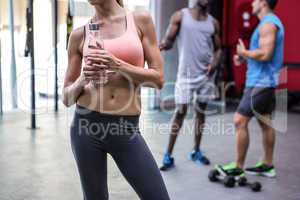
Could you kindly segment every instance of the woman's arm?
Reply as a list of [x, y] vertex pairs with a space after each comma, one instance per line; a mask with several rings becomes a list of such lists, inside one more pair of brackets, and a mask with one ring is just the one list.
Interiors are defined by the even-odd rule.
[[68, 66], [65, 77], [64, 81], [63, 92], [63, 101], [64, 105], [68, 107], [74, 104], [77, 100], [81, 94], [83, 90], [85, 85], [89, 83], [89, 81], [94, 80], [99, 80], [100, 78], [99, 74], [102, 67], [104, 66], [93, 66], [89, 60], [86, 64], [90, 66], [83, 66], [83, 72], [81, 75], [82, 58], [83, 38], [84, 32], [84, 28], [82, 27], [75, 30], [71, 33], [68, 49]]
[[64, 105], [68, 107], [74, 104], [79, 96], [83, 90], [85, 83], [84, 84], [84, 80], [81, 76], [80, 78], [82, 59], [82, 55], [80, 52], [80, 45], [82, 41], [83, 35], [83, 28], [81, 29], [77, 29], [72, 32], [70, 36], [68, 50], [68, 67], [65, 76], [63, 90], [62, 94], [63, 98], [63, 101]]
[[144, 51], [145, 59], [148, 65], [148, 69], [141, 68], [133, 66], [127, 63], [121, 62], [120, 72], [121, 71], [128, 74], [133, 79], [136, 84], [143, 84], [144, 86], [155, 87], [159, 89], [163, 88], [164, 81], [163, 60], [161, 56], [156, 35], [154, 24], [152, 20], [151, 15], [147, 12], [135, 12], [134, 15], [136, 25], [141, 35], [141, 39]]

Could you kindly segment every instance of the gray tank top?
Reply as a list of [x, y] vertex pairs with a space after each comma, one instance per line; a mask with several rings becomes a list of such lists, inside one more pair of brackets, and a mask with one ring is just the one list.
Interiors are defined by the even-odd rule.
[[206, 74], [207, 70], [207, 66], [212, 62], [214, 52], [214, 48], [212, 36], [214, 35], [215, 31], [214, 23], [214, 19], [210, 14], [205, 21], [198, 21], [193, 18], [188, 8], [184, 8], [186, 9], [182, 9], [182, 16], [181, 26], [178, 39], [179, 63], [177, 78], [177, 82], [188, 83], [193, 84], [197, 84], [207, 78]]

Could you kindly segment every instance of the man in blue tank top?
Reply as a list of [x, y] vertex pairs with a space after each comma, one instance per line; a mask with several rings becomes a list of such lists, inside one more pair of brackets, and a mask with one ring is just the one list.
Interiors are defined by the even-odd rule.
[[263, 133], [264, 157], [256, 166], [250, 168], [246, 168], [246, 173], [271, 177], [275, 177], [276, 173], [273, 163], [273, 155], [275, 143], [275, 131], [272, 125], [271, 115], [275, 108], [275, 88], [278, 86], [280, 70], [283, 66], [284, 36], [284, 28], [279, 18], [273, 12], [278, 0], [253, 0], [252, 6], [253, 8], [253, 14], [257, 15], [260, 21], [252, 36], [249, 50], [246, 49], [242, 39], [237, 46], [237, 54], [234, 58], [236, 65], [240, 65], [242, 60], [247, 61], [246, 85], [243, 97], [239, 105], [236, 113], [234, 119], [237, 135], [237, 157], [236, 162], [223, 166], [217, 166], [229, 175], [240, 176], [244, 176], [244, 165], [249, 144], [248, 124], [252, 117], [255, 117], [259, 123]]
[[207, 165], [211, 164], [209, 160], [200, 148], [205, 120], [205, 112], [207, 103], [215, 97], [215, 87], [213, 72], [220, 60], [221, 56], [220, 28], [218, 21], [208, 14], [209, 0], [197, 0], [193, 8], [185, 8], [174, 13], [171, 19], [170, 24], [165, 37], [160, 45], [160, 50], [168, 50], [172, 48], [177, 38], [178, 40], [179, 63], [176, 83], [175, 88], [175, 96], [176, 110], [174, 114], [169, 142], [167, 150], [164, 156], [162, 170], [168, 169], [174, 166], [174, 158], [171, 156], [173, 151], [176, 140], [184, 121], [189, 106], [195, 99], [195, 123], [194, 128], [195, 133], [194, 146], [189, 158], [196, 163]]

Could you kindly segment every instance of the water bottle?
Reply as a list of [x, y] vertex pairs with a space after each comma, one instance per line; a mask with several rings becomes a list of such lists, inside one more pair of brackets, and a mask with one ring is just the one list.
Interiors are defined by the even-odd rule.
[[[100, 24], [98, 23], [91, 23], [93, 22], [89, 23], [89, 27], [88, 44], [88, 49], [104, 49], [104, 43], [101, 37], [100, 30]], [[105, 85], [108, 81], [107, 73], [105, 69], [101, 69], [100, 78], [100, 80], [93, 80], [92, 83], [95, 86], [101, 86]]]

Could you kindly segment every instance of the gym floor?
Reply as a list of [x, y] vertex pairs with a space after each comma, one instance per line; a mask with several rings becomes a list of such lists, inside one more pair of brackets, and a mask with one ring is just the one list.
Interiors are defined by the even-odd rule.
[[[32, 131], [27, 128], [30, 123], [28, 113], [21, 112], [7, 113], [0, 121], [0, 200], [81, 200], [82, 196], [78, 174], [70, 146], [69, 129], [74, 109], [67, 109], [62, 109], [59, 114], [47, 113], [38, 115], [38, 131]], [[253, 193], [249, 189], [237, 187], [233, 189], [224, 188], [221, 184], [210, 183], [207, 177], [209, 170], [213, 167], [200, 166], [191, 162], [187, 159], [193, 143], [193, 137], [191, 129], [193, 123], [191, 111], [187, 118], [181, 135], [176, 145], [174, 154], [176, 166], [172, 171], [162, 173], [172, 200], [193, 200], [198, 199], [213, 200], [217, 199], [236, 200], [244, 199], [249, 200], [261, 200], [265, 199], [272, 200], [300, 200], [300, 164], [299, 157], [300, 147], [299, 143], [300, 139], [300, 117], [299, 113], [291, 112], [280, 117], [276, 123], [278, 131], [277, 135], [276, 156], [275, 162], [278, 175], [276, 179], [248, 176], [251, 181], [260, 181], [263, 185], [263, 191], [259, 193]], [[223, 115], [210, 115], [206, 121], [209, 125], [205, 132], [202, 145], [203, 149], [214, 164], [221, 164], [233, 161], [235, 153], [235, 138], [232, 123], [233, 112], [228, 111]], [[159, 165], [167, 145], [169, 125], [172, 113], [155, 112], [142, 114], [141, 120], [142, 132]], [[110, 196], [111, 200], [137, 200], [138, 198], [120, 173], [113, 161], [109, 159], [108, 175]], [[251, 138], [251, 144], [248, 154], [247, 165], [254, 165], [262, 156], [261, 134], [257, 124], [254, 119], [250, 124]]]

